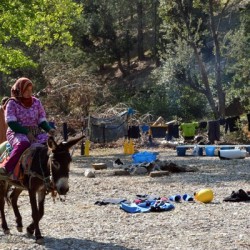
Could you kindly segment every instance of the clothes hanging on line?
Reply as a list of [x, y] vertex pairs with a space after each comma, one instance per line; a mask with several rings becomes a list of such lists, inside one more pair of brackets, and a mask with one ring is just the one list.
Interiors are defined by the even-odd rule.
[[140, 126], [140, 127], [142, 131], [142, 133], [147, 133], [149, 131], [150, 127], [149, 125], [144, 124]]
[[183, 123], [180, 125], [180, 129], [182, 132], [182, 134], [184, 138], [187, 137], [194, 137], [196, 132], [196, 130], [199, 126], [199, 123], [197, 122], [194, 122], [190, 123]]
[[167, 127], [168, 126], [151, 126], [150, 128], [152, 135], [153, 138], [164, 138], [166, 137]]
[[229, 132], [234, 132], [239, 130], [238, 125], [237, 127], [239, 120], [240, 122], [240, 117], [238, 116], [233, 116], [235, 117], [230, 117], [226, 118], [225, 131], [226, 134], [229, 130]]
[[172, 140], [173, 136], [175, 138], [179, 138], [179, 125], [177, 124], [169, 124], [167, 130], [167, 139], [168, 141]]
[[199, 128], [202, 129], [206, 129], [207, 127], [207, 121], [202, 121], [200, 122], [199, 123]]
[[139, 126], [129, 126], [128, 131], [128, 138], [137, 139], [141, 137], [140, 133], [140, 129]]
[[220, 124], [219, 120], [215, 120], [211, 121], [208, 121], [208, 137], [209, 141], [213, 144], [215, 141], [219, 141], [220, 139]]

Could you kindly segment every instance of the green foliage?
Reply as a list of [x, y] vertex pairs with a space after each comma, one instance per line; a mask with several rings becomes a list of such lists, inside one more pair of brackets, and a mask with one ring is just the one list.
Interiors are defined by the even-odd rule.
[[[162, 28], [163, 37], [165, 42], [165, 50], [162, 54], [162, 60], [165, 65], [164, 69], [166, 72], [160, 75], [174, 78], [176, 83], [181, 87], [193, 89], [195, 92], [203, 94], [206, 98], [216, 118], [219, 115], [223, 116], [225, 112], [225, 95], [227, 101], [231, 98], [230, 89], [235, 89], [237, 83], [239, 89], [243, 90], [245, 84], [249, 79], [249, 40], [246, 35], [240, 27], [239, 12], [240, 1], [205, 1], [199, 0], [185, 1], [176, 0], [172, 1], [161, 1], [160, 14], [163, 21]], [[220, 109], [219, 114], [215, 103], [219, 104]], [[243, 84], [238, 84], [240, 80]]]
[[[76, 23], [74, 30], [75, 34], [74, 37], [80, 47], [87, 52], [89, 51], [91, 52], [89, 55], [94, 61], [100, 65], [107, 63], [112, 63], [116, 60], [116, 56], [115, 52], [116, 48], [120, 48], [118, 44], [118, 35], [117, 33], [120, 28], [116, 18], [117, 11], [117, 3], [109, 1], [102, 2], [98, 1], [81, 1], [85, 4], [84, 14], [80, 22]], [[119, 36], [119, 38], [123, 38]]]
[[9, 74], [11, 69], [15, 69], [21, 67], [33, 67], [37, 65], [27, 56], [25, 46], [35, 46], [42, 50], [56, 44], [67, 44], [72, 45], [72, 38], [70, 33], [70, 29], [77, 18], [81, 14], [82, 8], [81, 6], [70, 0], [37, 0], [33, 1], [17, 0], [5, 0], [0, 2], [0, 51], [1, 49], [0, 59], [1, 71]]
[[206, 108], [206, 103], [201, 95], [194, 95], [194, 92], [187, 89], [181, 89], [177, 90], [168, 86], [160, 85], [156, 85], [152, 88], [148, 87], [143, 91], [140, 91], [138, 94], [131, 98], [130, 105], [143, 114], [146, 113], [150, 113], [157, 117], [157, 116], [161, 116], [168, 120], [174, 119], [174, 117], [180, 117], [185, 120], [202, 119], [206, 114], [208, 115]]
[[134, 108], [141, 114], [149, 113], [156, 117], [161, 116], [168, 120], [174, 119], [177, 117], [187, 120], [201, 119], [205, 116], [210, 116], [206, 100], [203, 96], [185, 86], [179, 85], [176, 81], [174, 77], [163, 73], [167, 72], [161, 67], [155, 69], [151, 74], [145, 75], [134, 79], [134, 86], [130, 87], [126, 85], [126, 82], [114, 86], [110, 88], [110, 92], [113, 93], [112, 100], [113, 105], [119, 102], [124, 103]]
[[[167, 120], [176, 115], [185, 119], [189, 120], [210, 116], [214, 110], [211, 104], [219, 103], [218, 87], [220, 82], [222, 92], [226, 92], [226, 104], [239, 95], [249, 109], [249, 22], [249, 4], [245, 6], [241, 0], [220, 1], [192, 0], [187, 1], [179, 0], [155, 0], [139, 0], [135, 1], [117, 0], [2, 0], [0, 4], [0, 73], [12, 74], [13, 79], [20, 75], [32, 76], [39, 90], [49, 83], [53, 90], [57, 91], [58, 95], [51, 97], [51, 101], [56, 100], [53, 105], [65, 114], [74, 113], [88, 112], [87, 105], [102, 105], [106, 103], [116, 104], [118, 102], [126, 103], [142, 113], [149, 112], [157, 116], [164, 116]], [[160, 56], [161, 62], [157, 66], [162, 65], [150, 76], [141, 77], [142, 70], [140, 63], [134, 62], [139, 54], [139, 47], [143, 49], [142, 54], [149, 56], [154, 55]], [[219, 43], [219, 52], [215, 48], [215, 42], [211, 29], [211, 13], [213, 14]], [[5, 92], [8, 81], [13, 81], [1, 74], [5, 86], [1, 86], [1, 95]], [[216, 71], [215, 64], [220, 59], [220, 70]], [[140, 29], [143, 33], [143, 40], [139, 39], [139, 23]], [[210, 12], [208, 3], [212, 3], [214, 11]], [[67, 91], [71, 88], [75, 91], [69, 96]], [[201, 73], [201, 66], [204, 66], [205, 77]], [[136, 73], [126, 78], [127, 73]], [[140, 16], [139, 7], [143, 10]], [[158, 26], [162, 22], [160, 32]], [[123, 80], [122, 84], [115, 83]], [[83, 107], [84, 102], [89, 103]], [[123, 75], [123, 79], [118, 78]]]
[[25, 68], [36, 67], [37, 65], [33, 60], [26, 56], [21, 50], [17, 49], [13, 49], [4, 47], [0, 44], [0, 72], [10, 73], [13, 68]]

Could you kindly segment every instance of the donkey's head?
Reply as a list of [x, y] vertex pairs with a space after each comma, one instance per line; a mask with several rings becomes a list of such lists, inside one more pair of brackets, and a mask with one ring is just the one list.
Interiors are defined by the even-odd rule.
[[48, 142], [49, 152], [49, 160], [48, 162], [51, 173], [56, 190], [57, 191], [59, 195], [65, 195], [69, 190], [69, 186], [68, 181], [69, 175], [70, 163], [72, 160], [71, 156], [69, 152], [69, 149], [83, 138], [85, 136], [80, 136], [82, 137], [72, 139], [67, 142], [62, 142], [59, 144], [56, 143], [53, 137], [49, 137]]

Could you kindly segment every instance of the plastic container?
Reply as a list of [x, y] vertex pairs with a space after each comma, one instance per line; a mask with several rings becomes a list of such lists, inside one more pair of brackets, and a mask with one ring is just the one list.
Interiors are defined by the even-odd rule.
[[214, 156], [215, 154], [214, 155], [215, 150], [215, 146], [208, 146], [205, 148], [206, 156]]
[[195, 193], [194, 196], [196, 200], [204, 203], [208, 203], [212, 201], [214, 196], [213, 191], [211, 189], [207, 188], [203, 189], [199, 190], [201, 191]]
[[156, 160], [158, 153], [154, 152], [150, 152], [144, 151], [146, 152], [140, 152], [132, 155], [133, 163], [140, 163], [149, 162], [147, 163], [154, 162]]
[[90, 142], [91, 141], [87, 140], [85, 142], [84, 152], [84, 156], [89, 156]]
[[124, 154], [128, 154], [128, 140], [125, 140], [123, 145], [124, 153]]
[[202, 156], [203, 154], [203, 148], [198, 146], [199, 145], [195, 146], [193, 151], [193, 155], [198, 156]]
[[128, 151], [127, 150], [128, 154], [134, 154], [134, 144], [132, 140], [130, 139], [128, 143], [128, 147], [127, 149]]
[[246, 149], [245, 147], [246, 151], [250, 153], [250, 147], [246, 147]]
[[186, 149], [187, 151], [186, 147], [182, 146], [178, 146], [176, 147], [177, 155], [178, 156], [185, 156], [186, 154]]
[[222, 150], [230, 150], [235, 148], [233, 147], [228, 147], [230, 146], [224, 147], [223, 146], [219, 149]]
[[198, 151], [198, 154], [199, 156], [203, 156], [203, 148], [200, 147]]
[[219, 154], [218, 154], [221, 159], [243, 159], [247, 156], [247, 152], [246, 150], [236, 149], [231, 149], [227, 150], [219, 150]]

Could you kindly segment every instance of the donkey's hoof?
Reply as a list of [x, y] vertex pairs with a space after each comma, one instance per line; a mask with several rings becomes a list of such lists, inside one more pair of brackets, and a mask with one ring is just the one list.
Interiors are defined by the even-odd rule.
[[29, 236], [29, 238], [33, 236], [34, 231], [32, 232], [27, 229], [26, 232], [28, 238]]
[[11, 234], [10, 233], [10, 231], [11, 230], [8, 229], [4, 230], [4, 234], [7, 235]]
[[19, 232], [23, 232], [23, 227], [17, 227], [17, 231]]
[[34, 237], [33, 236], [33, 234], [27, 231], [26, 234], [28, 238]]
[[43, 245], [44, 243], [44, 238], [42, 237], [37, 239], [36, 238], [36, 243], [40, 245]]
[[28, 237], [32, 237], [34, 233], [34, 230], [30, 229], [30, 227], [28, 227], [27, 226], [26, 231]]

